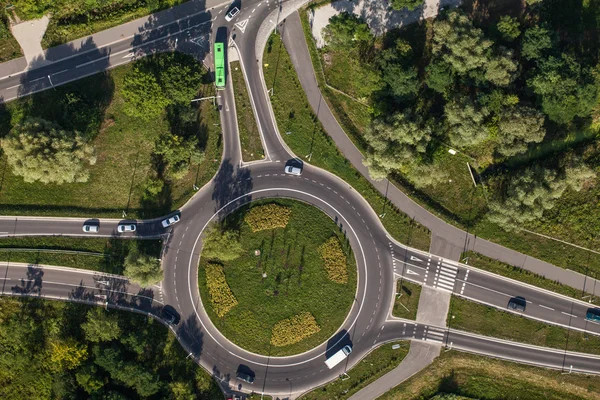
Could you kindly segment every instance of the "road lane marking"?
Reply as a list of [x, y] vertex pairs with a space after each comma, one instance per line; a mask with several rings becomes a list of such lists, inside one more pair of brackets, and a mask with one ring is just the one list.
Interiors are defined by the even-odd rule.
[[577, 318], [577, 316], [569, 313], [564, 312], [560, 312], [563, 314], [574, 318]]
[[540, 304], [539, 306], [546, 309], [553, 311], [555, 311], [555, 309], [553, 308], [548, 307], [544, 305], [542, 305]]

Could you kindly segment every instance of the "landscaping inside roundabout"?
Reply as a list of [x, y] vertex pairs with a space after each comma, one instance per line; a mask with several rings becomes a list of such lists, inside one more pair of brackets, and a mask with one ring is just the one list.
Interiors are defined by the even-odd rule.
[[297, 354], [311, 349], [326, 341], [340, 328], [350, 309], [356, 293], [357, 273], [356, 263], [349, 243], [334, 221], [317, 208], [298, 201], [284, 199], [257, 201], [242, 207], [225, 217], [223, 221], [208, 228], [204, 235], [198, 276], [200, 293], [203, 305], [212, 321], [225, 337], [246, 350], [259, 354], [278, 356]]

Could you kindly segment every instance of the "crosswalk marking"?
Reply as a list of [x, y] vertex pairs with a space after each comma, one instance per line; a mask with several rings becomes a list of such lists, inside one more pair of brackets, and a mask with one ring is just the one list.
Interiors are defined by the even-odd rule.
[[458, 268], [444, 262], [440, 261], [437, 262], [433, 286], [442, 290], [453, 291], [456, 279], [458, 272]]

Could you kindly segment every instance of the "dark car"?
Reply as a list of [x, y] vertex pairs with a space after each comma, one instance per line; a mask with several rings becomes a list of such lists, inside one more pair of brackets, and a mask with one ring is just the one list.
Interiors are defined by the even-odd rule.
[[507, 308], [515, 311], [524, 312], [526, 308], [526, 299], [520, 296], [510, 298]]
[[180, 316], [176, 310], [171, 306], [167, 305], [166, 305], [161, 309], [161, 314], [162, 318], [170, 324], [173, 325], [178, 325], [178, 324], [180, 320]]
[[254, 376], [250, 374], [245, 372], [237, 371], [236, 375], [238, 379], [242, 380], [250, 384], [252, 384], [254, 381]]

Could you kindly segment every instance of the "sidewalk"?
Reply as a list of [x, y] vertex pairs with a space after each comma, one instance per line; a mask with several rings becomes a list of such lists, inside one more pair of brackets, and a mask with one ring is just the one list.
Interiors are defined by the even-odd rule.
[[[129, 22], [85, 37], [74, 40], [68, 43], [44, 50], [42, 55], [37, 55], [48, 62], [55, 62], [88, 51], [92, 51], [113, 43], [129, 39], [132, 44], [137, 36], [146, 34], [151, 30], [176, 22], [181, 19], [186, 19], [195, 15], [220, 6], [229, 5], [231, 1], [217, 0], [191, 0], [182, 4]], [[0, 64], [0, 78], [27, 70], [27, 57], [21, 58]], [[28, 20], [22, 23], [30, 23]], [[34, 67], [41, 67], [41, 64]]]
[[[387, 191], [387, 197], [396, 207], [432, 232], [430, 252], [457, 262], [463, 250], [471, 250], [511, 265], [517, 266], [580, 290], [593, 294], [600, 293], [600, 287], [594, 279], [573, 271], [564, 269], [472, 235], [440, 219], [418, 204], [400, 190], [392, 183]], [[348, 137], [335, 118], [326, 102], [321, 102], [321, 93], [316, 78], [298, 12], [286, 18], [283, 39], [303, 89], [313, 110], [317, 115], [325, 130], [334, 141], [337, 147], [358, 171], [382, 194], [386, 193], [387, 180], [376, 181], [370, 178], [368, 170], [363, 164], [364, 157]]]

